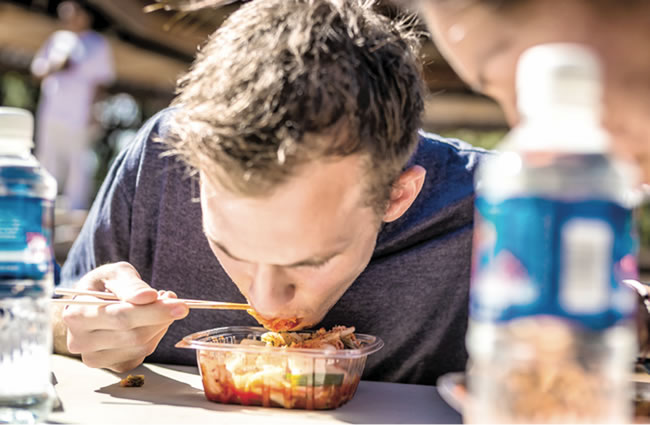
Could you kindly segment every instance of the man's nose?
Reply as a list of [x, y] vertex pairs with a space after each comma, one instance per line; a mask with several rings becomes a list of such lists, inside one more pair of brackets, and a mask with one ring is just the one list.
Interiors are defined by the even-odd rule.
[[296, 285], [289, 280], [288, 276], [284, 273], [280, 267], [269, 265], [257, 265], [249, 293], [249, 300], [257, 311], [266, 318], [281, 317], [286, 310], [287, 304], [294, 298], [296, 290]]

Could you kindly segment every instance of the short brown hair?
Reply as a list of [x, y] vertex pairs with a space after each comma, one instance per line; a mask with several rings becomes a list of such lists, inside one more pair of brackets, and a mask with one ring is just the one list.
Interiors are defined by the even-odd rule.
[[227, 19], [200, 51], [190, 71], [179, 80], [172, 137], [167, 142], [173, 154], [178, 154], [195, 170], [207, 172], [230, 190], [246, 195], [261, 196], [276, 187], [294, 174], [298, 166], [315, 159], [339, 157], [358, 153], [365, 156], [370, 174], [369, 204], [381, 211], [389, 199], [391, 185], [403, 169], [416, 147], [423, 105], [423, 92], [416, 52], [418, 36], [404, 20], [391, 20], [373, 10], [373, 2], [356, 0], [258, 0], [244, 5]]

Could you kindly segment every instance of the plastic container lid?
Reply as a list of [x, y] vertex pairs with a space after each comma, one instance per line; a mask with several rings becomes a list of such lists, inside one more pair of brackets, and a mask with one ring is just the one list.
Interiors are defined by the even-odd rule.
[[20, 108], [4, 107], [0, 107], [0, 155], [22, 155], [29, 154], [34, 145], [33, 140], [33, 134], [34, 120], [32, 114], [28, 111]]
[[518, 109], [522, 118], [522, 128], [528, 124], [538, 132], [544, 133], [544, 137], [532, 137], [527, 131], [521, 142], [533, 148], [549, 151], [574, 152], [606, 152], [609, 146], [609, 137], [601, 126], [602, 94], [602, 74], [600, 61], [594, 51], [582, 45], [567, 43], [549, 43], [535, 46], [525, 51], [521, 56], [518, 63], [516, 84]]
[[[355, 333], [357, 339], [363, 346], [358, 349], [333, 350], [306, 348], [295, 348], [248, 345], [239, 344], [244, 339], [258, 337], [269, 331], [261, 327], [239, 326], [232, 326], [212, 329], [194, 333], [186, 336], [174, 346], [178, 348], [187, 348], [201, 350], [248, 353], [262, 353], [280, 356], [297, 355], [316, 357], [339, 358], [356, 358], [365, 357], [379, 350], [384, 346], [384, 342], [378, 337], [364, 334]], [[312, 331], [302, 330], [297, 333], [313, 332]]]

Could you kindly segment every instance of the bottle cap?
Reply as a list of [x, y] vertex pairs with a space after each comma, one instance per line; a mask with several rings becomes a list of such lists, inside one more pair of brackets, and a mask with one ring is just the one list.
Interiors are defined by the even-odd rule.
[[557, 134], [562, 133], [569, 137], [552, 137], [544, 142], [547, 150], [555, 150], [577, 152], [605, 152], [608, 146], [608, 138], [600, 123], [602, 106], [602, 78], [601, 63], [595, 52], [584, 45], [565, 43], [549, 43], [535, 46], [525, 51], [521, 56], [518, 63], [516, 84], [517, 92], [517, 106], [523, 121], [536, 122]]
[[22, 155], [29, 154], [34, 145], [33, 140], [33, 134], [34, 120], [32, 114], [28, 111], [23, 109], [8, 107], [0, 107], [0, 155], [15, 154]]

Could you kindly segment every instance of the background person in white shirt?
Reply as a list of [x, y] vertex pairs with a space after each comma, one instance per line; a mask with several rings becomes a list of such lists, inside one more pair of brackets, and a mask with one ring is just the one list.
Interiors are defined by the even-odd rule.
[[46, 169], [55, 177], [70, 209], [84, 209], [88, 207], [95, 166], [90, 149], [91, 138], [89, 132], [91, 109], [98, 87], [110, 84], [114, 78], [113, 62], [108, 42], [99, 34], [91, 29], [92, 17], [78, 2], [67, 1], [60, 4], [57, 11], [64, 28], [53, 33], [39, 50], [32, 61], [31, 70], [35, 76], [42, 79], [40, 100], [37, 115], [37, 156]]

